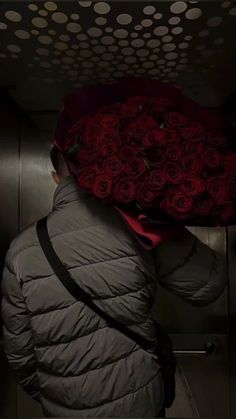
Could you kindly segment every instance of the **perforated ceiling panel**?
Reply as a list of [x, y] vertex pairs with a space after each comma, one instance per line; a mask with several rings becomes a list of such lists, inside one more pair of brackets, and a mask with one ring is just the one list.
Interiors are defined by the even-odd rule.
[[206, 106], [220, 106], [235, 86], [236, 55], [235, 50], [236, 28], [236, 4], [230, 1], [160, 1], [156, 2], [140, 1], [124, 1], [96, 2], [86, 1], [28, 2], [30, 1], [4, 1], [0, 5], [0, 85], [13, 86], [11, 94], [24, 110], [45, 109], [56, 110], [62, 96], [73, 88], [88, 84], [107, 82], [126, 75], [146, 76], [160, 79], [164, 81], [182, 85], [186, 94]]

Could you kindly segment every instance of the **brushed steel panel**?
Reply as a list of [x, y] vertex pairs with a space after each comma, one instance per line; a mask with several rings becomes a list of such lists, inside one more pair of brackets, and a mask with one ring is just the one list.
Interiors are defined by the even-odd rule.
[[19, 178], [19, 170], [20, 166], [19, 157], [19, 144], [18, 140], [19, 128], [19, 121], [1, 105], [0, 108], [0, 139], [1, 143], [0, 150], [0, 203], [1, 235], [0, 258], [0, 269], [2, 268], [5, 254], [11, 240], [14, 238], [18, 231], [18, 200]]
[[[0, 105], [0, 167], [0, 221], [1, 219], [0, 230], [1, 243], [0, 250], [0, 274], [3, 270], [5, 255], [11, 241], [16, 235], [18, 231], [19, 218], [18, 205], [19, 183], [19, 170], [20, 166], [19, 159], [19, 122], [15, 116], [5, 109], [3, 104]], [[17, 392], [16, 383], [7, 363], [3, 350], [2, 344], [0, 340], [0, 416], [16, 416], [17, 410]], [[1, 318], [0, 321], [0, 339], [2, 334], [1, 325]]]
[[50, 174], [52, 168], [49, 156], [50, 148], [53, 137], [52, 131], [48, 131], [33, 129], [24, 123], [21, 132], [21, 182], [20, 205], [20, 229], [24, 228], [52, 210], [52, 205], [53, 193], [56, 186], [52, 180]]
[[227, 340], [226, 336], [217, 336], [222, 351], [215, 356], [208, 357], [204, 356], [187, 356], [178, 357], [178, 361], [191, 391], [192, 396], [195, 401], [200, 417], [216, 418], [229, 417], [230, 412], [229, 399], [228, 361], [227, 357], [227, 353], [225, 353], [225, 348], [227, 348]]

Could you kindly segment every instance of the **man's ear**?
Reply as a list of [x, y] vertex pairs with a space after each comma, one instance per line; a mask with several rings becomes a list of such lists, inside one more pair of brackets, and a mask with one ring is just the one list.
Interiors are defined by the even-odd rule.
[[58, 185], [60, 183], [61, 179], [59, 175], [58, 176], [57, 172], [53, 171], [51, 172], [51, 176], [54, 182]]

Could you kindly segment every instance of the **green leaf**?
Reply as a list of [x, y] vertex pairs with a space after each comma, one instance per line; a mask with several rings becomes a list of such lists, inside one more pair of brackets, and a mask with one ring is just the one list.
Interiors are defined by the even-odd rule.
[[75, 154], [76, 154], [81, 150], [82, 146], [82, 144], [75, 144], [68, 152], [68, 156], [71, 157]]

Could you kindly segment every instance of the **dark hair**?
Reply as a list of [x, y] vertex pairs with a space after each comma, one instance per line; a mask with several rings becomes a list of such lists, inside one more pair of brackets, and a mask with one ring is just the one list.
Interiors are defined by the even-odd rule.
[[63, 156], [61, 152], [54, 146], [53, 146], [50, 152], [50, 155], [51, 161], [55, 171], [60, 175], [63, 175], [64, 167], [65, 169], [65, 164]]

